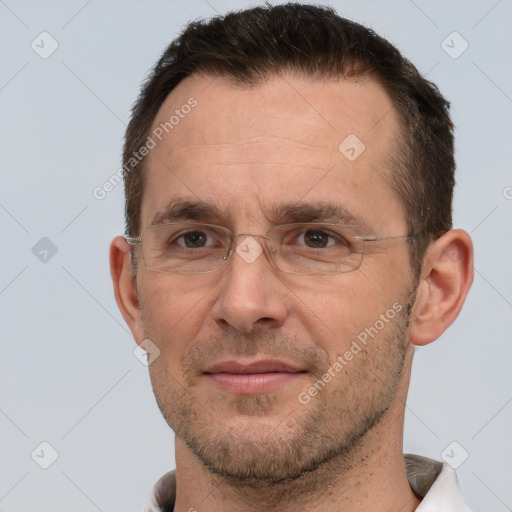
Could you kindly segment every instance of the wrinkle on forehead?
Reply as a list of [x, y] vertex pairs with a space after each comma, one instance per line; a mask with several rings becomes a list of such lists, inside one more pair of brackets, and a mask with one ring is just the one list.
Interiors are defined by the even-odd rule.
[[[255, 218], [260, 206], [283, 201], [292, 202], [306, 198], [313, 201], [334, 201], [346, 206], [357, 215], [384, 230], [391, 217], [403, 216], [402, 208], [391, 190], [387, 178], [387, 156], [392, 149], [391, 140], [398, 127], [391, 101], [380, 84], [374, 81], [318, 81], [301, 77], [274, 77], [251, 88], [237, 86], [226, 80], [215, 79], [210, 85], [204, 77], [192, 76], [181, 82], [165, 101], [154, 124], [163, 122], [182, 104], [192, 97], [197, 98], [197, 105], [148, 155], [148, 178], [143, 210], [148, 217], [164, 207], [173, 196], [185, 193], [192, 199], [213, 199], [232, 204], [240, 215]], [[365, 144], [365, 151], [354, 161], [349, 161], [337, 147], [352, 133]]]
[[[208, 78], [194, 75], [181, 82], [165, 101], [154, 123], [164, 122], [174, 107], [194, 96], [198, 103], [194, 110], [177, 125], [149, 155], [149, 161], [163, 159], [172, 169], [183, 169], [200, 164], [224, 167], [246, 165], [265, 165], [269, 164], [316, 169], [329, 169], [337, 162], [342, 165], [348, 163], [337, 149], [339, 145], [349, 134], [355, 134], [367, 146], [363, 161], [371, 153], [374, 167], [382, 167], [374, 162], [383, 161], [390, 149], [390, 132], [397, 127], [391, 101], [380, 84], [374, 81], [334, 80], [320, 81], [309, 78], [276, 76], [251, 88], [241, 87], [229, 82], [228, 78], [216, 78], [209, 84]], [[351, 162], [350, 167], [357, 167], [360, 162]]]
[[277, 165], [290, 165], [322, 170], [334, 165], [336, 157], [336, 146], [329, 149], [303, 143], [284, 137], [270, 137], [256, 136], [244, 141], [231, 143], [191, 144], [180, 146], [166, 154], [166, 161], [171, 167], [180, 168], [188, 166], [196, 161], [204, 165], [272, 164]]

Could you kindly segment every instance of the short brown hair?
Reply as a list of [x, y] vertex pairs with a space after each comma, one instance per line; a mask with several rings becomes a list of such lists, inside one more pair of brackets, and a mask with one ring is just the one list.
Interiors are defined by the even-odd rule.
[[436, 86], [422, 77], [418, 71], [392, 44], [366, 27], [338, 16], [332, 8], [290, 3], [282, 5], [259, 7], [232, 13], [206, 21], [193, 22], [169, 45], [143, 85], [126, 132], [123, 161], [126, 203], [126, 231], [131, 236], [137, 236], [141, 228], [140, 218], [145, 176], [143, 159], [132, 168], [127, 164], [146, 141], [157, 112], [171, 91], [185, 78], [196, 72], [225, 77], [240, 85], [259, 83], [267, 77], [287, 71], [297, 72], [319, 79], [355, 76], [367, 76], [377, 80], [388, 93], [398, 114], [400, 129], [393, 154], [389, 154], [388, 164], [392, 170], [390, 184], [404, 206], [410, 233], [418, 235], [411, 244], [411, 263], [416, 275], [420, 270], [424, 252], [430, 241], [451, 229], [455, 163], [453, 141], [453, 126], [449, 114], [449, 105]]

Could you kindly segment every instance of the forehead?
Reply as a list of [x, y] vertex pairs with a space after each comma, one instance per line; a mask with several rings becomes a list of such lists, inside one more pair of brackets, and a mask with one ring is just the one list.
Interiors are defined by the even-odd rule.
[[258, 206], [263, 211], [267, 205], [298, 201], [338, 203], [359, 215], [373, 216], [378, 223], [382, 221], [374, 205], [388, 205], [387, 214], [401, 217], [401, 207], [389, 188], [386, 160], [392, 148], [392, 137], [398, 130], [396, 115], [389, 97], [376, 81], [368, 79], [317, 80], [293, 75], [274, 76], [254, 86], [235, 85], [227, 79], [196, 74], [182, 81], [164, 102], [153, 123], [150, 135], [156, 143], [147, 158], [147, 178], [142, 210], [142, 225], [147, 225], [156, 208], [162, 210], [175, 196], [182, 199], [214, 202], [234, 215], [257, 216]]

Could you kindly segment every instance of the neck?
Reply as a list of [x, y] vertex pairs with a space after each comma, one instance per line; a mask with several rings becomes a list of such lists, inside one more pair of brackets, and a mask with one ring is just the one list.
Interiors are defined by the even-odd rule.
[[345, 453], [294, 480], [258, 486], [249, 486], [229, 481], [205, 468], [180, 438], [176, 438], [176, 497], [175, 512], [211, 512], [219, 510], [229, 510], [233, 512], [263, 512], [279, 510], [285, 512], [339, 510], [345, 512], [386, 512], [390, 510], [409, 512], [415, 511], [420, 501], [410, 488], [405, 470], [402, 450], [404, 410], [409, 375], [407, 371], [394, 402], [381, 420], [349, 453]]
[[[184, 512], [196, 510], [200, 512], [211, 512], [219, 510], [229, 510], [235, 512], [262, 512], [279, 510], [285, 512], [338, 510], [346, 512], [361, 512], [371, 510], [375, 512], [398, 510], [402, 512], [412, 512], [420, 503], [410, 488], [404, 466], [401, 440], [386, 444], [367, 450], [366, 442], [341, 458], [334, 459], [295, 480], [272, 485], [263, 485], [259, 487], [249, 487], [231, 482], [210, 472], [193, 456], [189, 458], [188, 448], [177, 438], [176, 445], [176, 459], [177, 495], [175, 512]], [[380, 425], [370, 435], [376, 439], [385, 440], [385, 436], [379, 436]]]

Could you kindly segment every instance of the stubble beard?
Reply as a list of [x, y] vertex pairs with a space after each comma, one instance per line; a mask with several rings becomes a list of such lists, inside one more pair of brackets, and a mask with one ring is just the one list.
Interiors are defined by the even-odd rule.
[[[192, 388], [185, 385], [169, 386], [173, 380], [165, 369], [153, 363], [150, 368], [152, 384], [159, 408], [171, 428], [210, 473], [226, 481], [235, 488], [287, 490], [287, 497], [294, 482], [299, 485], [301, 492], [309, 492], [325, 484], [329, 474], [347, 470], [357, 462], [354, 458], [365, 439], [385, 416], [395, 397], [404, 370], [408, 344], [407, 335], [413, 299], [410, 293], [401, 312], [338, 374], [306, 406], [298, 402], [284, 405], [273, 395], [234, 396], [230, 402], [231, 410], [254, 419], [255, 429], [251, 431], [246, 420], [239, 426], [232, 424], [225, 428], [208, 403], [200, 403]], [[265, 354], [286, 355], [297, 351], [292, 340], [277, 338], [264, 330], [244, 341], [231, 340], [229, 345], [241, 350], [247, 347]], [[198, 346], [195, 352], [188, 353], [184, 365], [193, 368], [209, 348]], [[308, 357], [316, 357], [319, 371], [308, 386], [318, 380], [329, 365], [317, 354]], [[280, 417], [269, 420], [266, 414], [277, 410], [281, 409]]]

